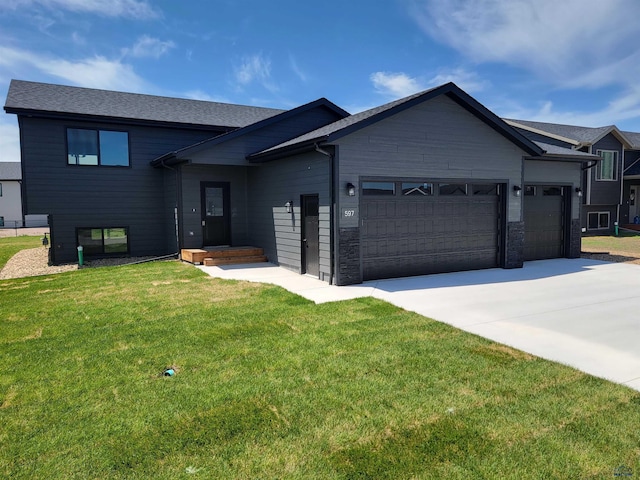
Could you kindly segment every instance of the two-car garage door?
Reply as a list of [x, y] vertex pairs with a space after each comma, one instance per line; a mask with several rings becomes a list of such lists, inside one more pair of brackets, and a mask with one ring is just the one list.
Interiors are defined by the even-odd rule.
[[361, 183], [361, 200], [363, 275], [365, 280], [497, 267], [499, 263], [502, 205], [502, 184], [465, 182], [448, 183], [440, 182], [409, 182], [390, 180]]

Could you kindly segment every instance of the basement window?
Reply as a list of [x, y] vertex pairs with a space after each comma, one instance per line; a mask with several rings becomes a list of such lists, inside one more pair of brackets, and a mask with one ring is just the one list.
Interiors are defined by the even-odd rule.
[[588, 212], [588, 219], [587, 230], [602, 230], [609, 229], [610, 217], [610, 212]]
[[118, 166], [130, 166], [128, 132], [87, 129], [67, 128], [67, 156], [69, 165]]
[[77, 228], [77, 245], [83, 247], [83, 252], [85, 256], [97, 255], [126, 254], [129, 252], [128, 238], [128, 228], [124, 227], [117, 227], [113, 228]]

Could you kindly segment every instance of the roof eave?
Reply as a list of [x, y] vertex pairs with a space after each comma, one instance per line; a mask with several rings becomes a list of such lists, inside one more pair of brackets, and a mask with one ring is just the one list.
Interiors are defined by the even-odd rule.
[[521, 128], [525, 130], [564, 142], [572, 145], [575, 147], [586, 146], [591, 145], [588, 143], [580, 142], [574, 139], [572, 139], [538, 129], [510, 120], [504, 120], [504, 122], [513, 127], [517, 128]]
[[297, 154], [304, 153], [315, 150], [316, 143], [325, 143], [327, 139], [327, 136], [323, 136], [305, 141], [305, 142], [273, 150], [251, 154], [244, 158], [251, 163], [263, 163], [275, 160]]

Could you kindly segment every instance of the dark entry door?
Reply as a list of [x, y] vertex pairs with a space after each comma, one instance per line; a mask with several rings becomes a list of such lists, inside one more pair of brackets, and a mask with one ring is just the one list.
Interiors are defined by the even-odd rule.
[[303, 235], [302, 246], [302, 263], [303, 273], [319, 276], [319, 199], [318, 195], [304, 195], [301, 202], [302, 210]]
[[565, 225], [565, 189], [560, 186], [525, 185], [524, 206], [525, 238], [524, 243], [524, 261], [564, 257]]
[[229, 182], [201, 182], [201, 189], [203, 240], [203, 246], [207, 246], [230, 245], [230, 229], [229, 186]]

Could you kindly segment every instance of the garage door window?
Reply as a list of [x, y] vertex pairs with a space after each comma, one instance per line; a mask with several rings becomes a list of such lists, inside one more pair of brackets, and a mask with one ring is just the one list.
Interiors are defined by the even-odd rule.
[[543, 192], [543, 196], [561, 196], [562, 194], [562, 188], [560, 187], [544, 187]]
[[491, 185], [480, 185], [474, 184], [472, 190], [474, 195], [487, 195], [494, 196], [498, 194], [497, 185], [493, 184]]
[[362, 182], [362, 191], [363, 195], [395, 195], [395, 182]]
[[588, 230], [598, 230], [609, 229], [610, 216], [609, 212], [588, 212]]
[[439, 186], [439, 195], [443, 196], [444, 195], [467, 195], [467, 184], [440, 183]]
[[402, 182], [402, 195], [407, 196], [413, 195], [420, 196], [428, 196], [433, 195], [433, 184], [429, 183], [422, 183]]

